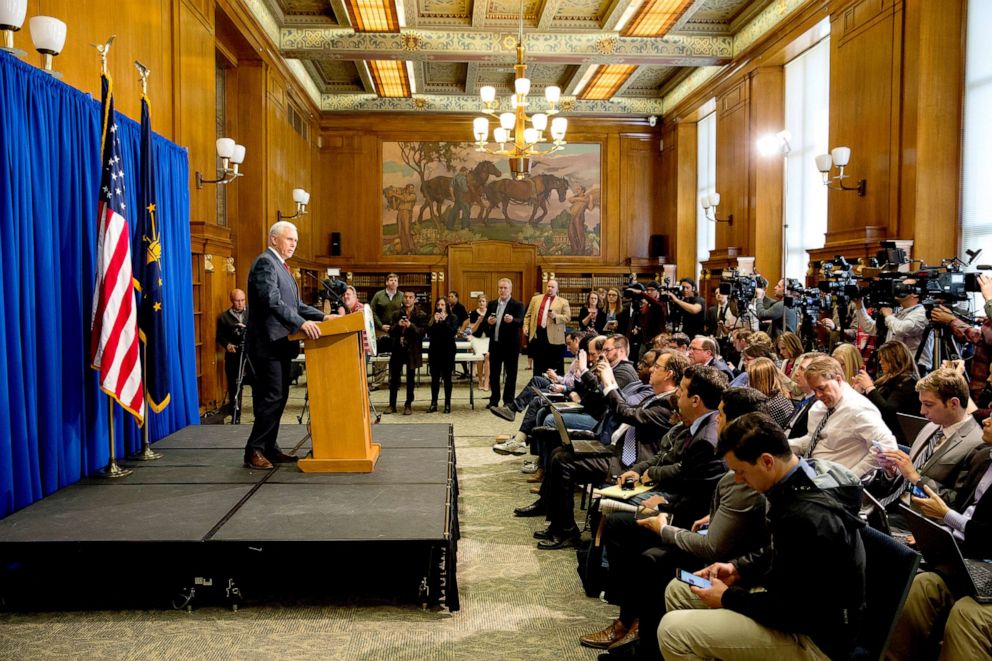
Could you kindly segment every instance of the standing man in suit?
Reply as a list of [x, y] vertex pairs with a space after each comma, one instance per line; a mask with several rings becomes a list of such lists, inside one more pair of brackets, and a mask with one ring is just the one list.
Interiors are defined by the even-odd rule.
[[245, 292], [239, 289], [233, 289], [230, 294], [231, 307], [220, 315], [217, 320], [216, 331], [216, 342], [225, 350], [225, 370], [228, 394], [226, 409], [234, 415], [235, 403], [238, 393], [237, 381], [242, 356], [245, 349], [245, 337], [247, 317]]
[[292, 360], [299, 352], [299, 342], [289, 340], [287, 336], [298, 331], [311, 340], [321, 337], [318, 322], [332, 318], [319, 310], [301, 302], [297, 284], [286, 261], [293, 256], [298, 243], [298, 233], [294, 224], [280, 220], [269, 229], [268, 248], [253, 261], [248, 280], [248, 295], [252, 310], [247, 323], [248, 352], [256, 373], [253, 391], [254, 424], [245, 448], [245, 467], [259, 469], [273, 469], [273, 463], [293, 462], [299, 458], [282, 453], [277, 443], [279, 425], [288, 397]]
[[498, 281], [498, 299], [488, 303], [486, 322], [491, 339], [490, 344], [490, 381], [491, 395], [487, 408], [498, 406], [500, 399], [500, 378], [502, 369], [506, 372], [505, 384], [503, 390], [503, 401], [508, 407], [513, 400], [516, 389], [516, 379], [520, 347], [520, 332], [523, 321], [524, 311], [522, 303], [512, 298], [512, 282], [505, 277]]
[[553, 369], [557, 373], [563, 373], [563, 365], [565, 342], [565, 326], [571, 318], [570, 306], [566, 298], [558, 296], [558, 284], [556, 280], [548, 280], [545, 294], [536, 294], [530, 301], [523, 323], [523, 333], [528, 336], [529, 354], [534, 361], [533, 366], [534, 374], [543, 374], [549, 369]]
[[916, 389], [920, 398], [921, 412], [930, 422], [921, 429], [908, 454], [896, 449], [880, 453], [879, 462], [891, 474], [897, 471], [910, 483], [922, 487], [926, 484], [943, 499], [951, 502], [955, 500], [959, 479], [967, 468], [966, 460], [974, 450], [982, 445], [982, 428], [967, 410], [969, 395], [968, 382], [952, 368], [937, 369], [916, 383]]

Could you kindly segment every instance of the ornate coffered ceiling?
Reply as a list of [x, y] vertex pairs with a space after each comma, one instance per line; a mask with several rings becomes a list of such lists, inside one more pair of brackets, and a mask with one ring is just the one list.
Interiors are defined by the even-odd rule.
[[[417, 110], [470, 112], [478, 109], [478, 87], [492, 84], [501, 98], [512, 91], [521, 0], [395, 0], [401, 27], [398, 33], [353, 31], [345, 0], [245, 0], [288, 61], [299, 60], [296, 70], [310, 78], [303, 82], [324, 111], [404, 111]], [[542, 95], [544, 87], [557, 84], [570, 113], [662, 115], [663, 99], [701, 67], [724, 65], [740, 50], [742, 34], [752, 41], [798, 4], [800, 0], [693, 0], [665, 36], [660, 38], [622, 37], [618, 29], [645, 0], [522, 0], [524, 43], [532, 94]], [[610, 100], [601, 101], [575, 99], [578, 90], [598, 64], [626, 64], [638, 67]], [[378, 98], [366, 63], [371, 60], [405, 60], [413, 91], [411, 98]]]

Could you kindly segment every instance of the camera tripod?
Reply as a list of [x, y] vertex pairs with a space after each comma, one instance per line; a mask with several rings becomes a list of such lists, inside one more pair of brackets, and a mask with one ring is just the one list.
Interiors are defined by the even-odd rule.
[[241, 418], [241, 406], [244, 383], [244, 379], [247, 369], [251, 369], [251, 372], [254, 377], [255, 372], [246, 351], [244, 334], [243, 333], [236, 350], [239, 360], [238, 370], [236, 382], [234, 390], [235, 394], [231, 403], [232, 411], [232, 424], [240, 424]]

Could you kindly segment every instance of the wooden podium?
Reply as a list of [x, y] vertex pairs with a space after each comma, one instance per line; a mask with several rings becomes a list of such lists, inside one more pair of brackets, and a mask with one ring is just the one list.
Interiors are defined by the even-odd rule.
[[320, 323], [321, 337], [316, 340], [307, 339], [302, 333], [293, 334], [290, 339], [304, 339], [308, 391], [311, 419], [312, 456], [298, 460], [298, 467], [305, 472], [372, 472], [381, 451], [380, 444], [372, 442], [369, 394], [367, 383], [365, 357], [361, 337], [365, 324], [363, 314], [350, 314]]

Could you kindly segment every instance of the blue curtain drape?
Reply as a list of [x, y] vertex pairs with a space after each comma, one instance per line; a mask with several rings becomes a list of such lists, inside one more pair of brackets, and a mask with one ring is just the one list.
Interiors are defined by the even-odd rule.
[[[90, 325], [95, 274], [97, 192], [100, 178], [100, 102], [0, 51], [0, 321], [0, 518], [88, 475], [106, 464], [109, 454], [107, 397], [99, 391], [96, 372], [89, 368]], [[155, 134], [153, 145], [157, 166], [158, 218], [163, 247], [164, 290], [172, 402], [162, 413], [147, 416], [151, 441], [198, 421], [189, 222], [188, 160], [186, 150]], [[139, 124], [119, 115], [118, 122], [126, 172], [128, 207], [137, 210]], [[132, 417], [115, 406], [116, 451], [119, 457], [140, 447], [141, 434]]]

